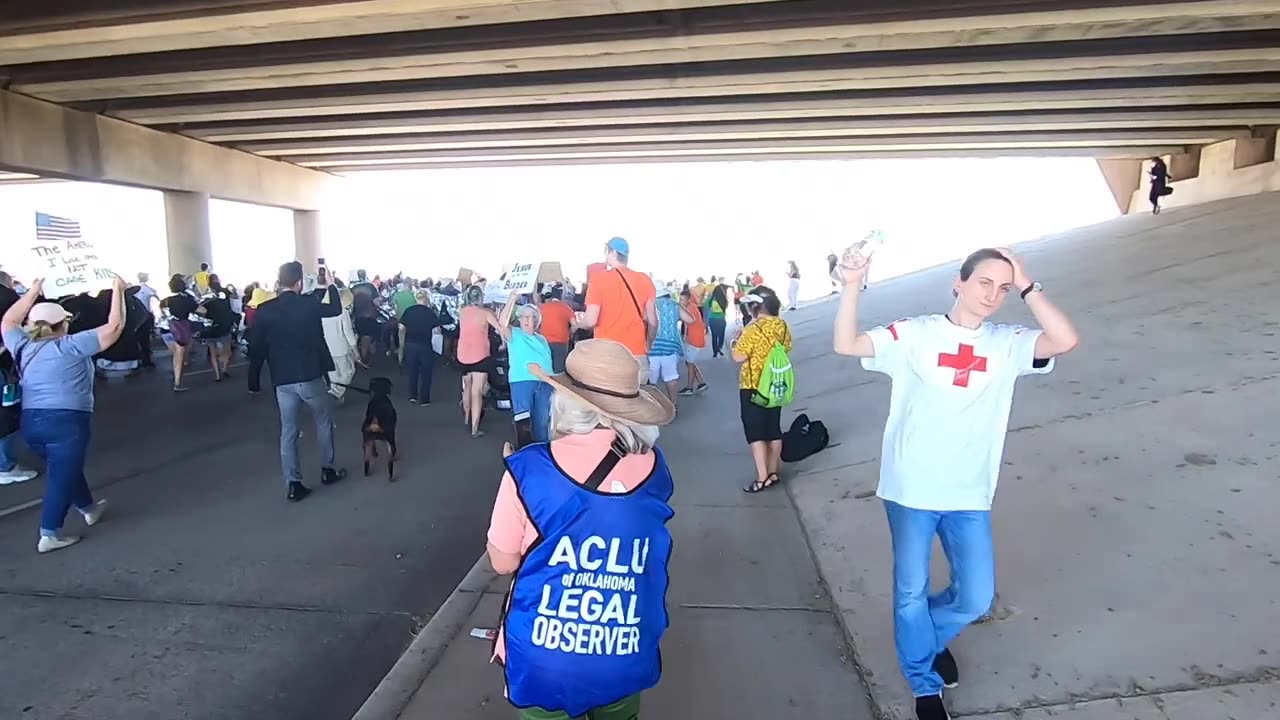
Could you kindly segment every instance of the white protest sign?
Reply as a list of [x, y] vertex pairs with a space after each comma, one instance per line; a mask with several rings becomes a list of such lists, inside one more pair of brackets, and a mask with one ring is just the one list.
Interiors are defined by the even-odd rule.
[[514, 263], [502, 279], [492, 280], [486, 284], [484, 303], [505, 303], [512, 293], [526, 294], [534, 292], [538, 279], [540, 263]]
[[500, 280], [494, 280], [487, 283], [485, 289], [483, 302], [486, 304], [498, 304], [506, 302], [510, 294], [505, 288], [505, 282]]
[[82, 236], [79, 222], [71, 219], [36, 212], [36, 238], [29, 251], [35, 257], [31, 268], [36, 277], [45, 277], [44, 294], [50, 299], [103, 289], [110, 286], [115, 275], [102, 260], [94, 243]]
[[540, 263], [515, 263], [512, 268], [506, 275], [505, 287], [507, 294], [515, 292], [524, 294], [533, 292], [537, 279]]

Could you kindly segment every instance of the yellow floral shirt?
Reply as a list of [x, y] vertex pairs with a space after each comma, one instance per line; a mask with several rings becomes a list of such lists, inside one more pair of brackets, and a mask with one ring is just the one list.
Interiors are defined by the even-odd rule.
[[758, 385], [769, 354], [776, 343], [780, 343], [789, 354], [792, 349], [792, 337], [788, 324], [780, 318], [772, 316], [761, 316], [748, 325], [733, 346], [733, 351], [748, 358], [742, 365], [740, 375], [740, 389], [756, 389]]

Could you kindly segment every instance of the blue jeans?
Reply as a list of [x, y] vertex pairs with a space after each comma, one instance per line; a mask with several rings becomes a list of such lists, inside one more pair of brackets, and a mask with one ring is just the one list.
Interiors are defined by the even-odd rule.
[[[914, 695], [918, 697], [939, 694], [943, 688], [943, 680], [932, 669], [935, 657], [969, 624], [990, 610], [995, 586], [993, 545], [989, 511], [930, 511], [913, 509], [885, 500], [893, 547], [895, 641], [900, 667]], [[929, 596], [930, 562], [935, 533], [939, 538], [950, 566], [950, 585], [939, 594]]]
[[281, 417], [281, 464], [286, 487], [292, 482], [301, 482], [303, 478], [298, 458], [299, 421], [303, 406], [309, 407], [313, 415], [317, 433], [317, 442], [322, 455], [322, 467], [333, 468], [335, 461], [333, 406], [334, 400], [323, 379], [318, 378], [307, 382], [282, 385], [275, 388]]
[[539, 380], [513, 382], [510, 384], [513, 416], [518, 422], [522, 413], [528, 413], [531, 424], [531, 436], [534, 442], [549, 442], [551, 386]]
[[91, 432], [92, 413], [74, 410], [23, 409], [22, 414], [21, 431], [28, 445], [46, 464], [46, 485], [43, 499], [40, 531], [41, 535], [56, 536], [61, 529], [67, 512], [73, 504], [81, 513], [92, 509], [94, 502], [84, 474], [84, 469]]
[[19, 432], [15, 432], [0, 439], [0, 472], [9, 472], [14, 470], [17, 466], [16, 456], [17, 452], [16, 443], [19, 436]]
[[435, 360], [435, 352], [429, 344], [413, 343], [407, 342], [404, 347], [406, 368], [408, 375], [408, 383], [409, 397], [424, 403], [430, 403], [432, 379]]
[[723, 352], [725, 339], [726, 327], [726, 319], [722, 316], [720, 317], [711, 317], [709, 321], [709, 327], [712, 337], [712, 344], [713, 356], [718, 355]]

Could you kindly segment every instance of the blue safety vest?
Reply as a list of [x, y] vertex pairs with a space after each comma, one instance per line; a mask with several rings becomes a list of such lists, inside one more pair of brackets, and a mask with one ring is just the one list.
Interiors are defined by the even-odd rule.
[[610, 493], [589, 489], [564, 474], [554, 461], [548, 444], [533, 444], [508, 457], [506, 462], [531, 523], [538, 529], [539, 539], [529, 550], [516, 573], [503, 624], [506, 648], [505, 673], [508, 699], [517, 707], [561, 711], [576, 717], [657, 685], [661, 672], [659, 642], [669, 623], [665, 603], [672, 538], [665, 525], [674, 513], [669, 504], [674, 484], [662, 453], [658, 450], [654, 470], [645, 481], [629, 493]]

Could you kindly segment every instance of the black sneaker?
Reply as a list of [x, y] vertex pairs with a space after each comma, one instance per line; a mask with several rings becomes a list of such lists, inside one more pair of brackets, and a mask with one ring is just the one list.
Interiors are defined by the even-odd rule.
[[949, 649], [945, 649], [935, 657], [932, 666], [932, 670], [942, 678], [944, 685], [947, 689], [953, 689], [959, 686], [959, 675], [958, 666], [954, 657]]
[[300, 482], [295, 481], [289, 483], [289, 487], [287, 497], [288, 501], [293, 502], [299, 502], [307, 497], [312, 491]]
[[410, 405], [411, 404], [416, 405], [418, 404], [418, 400], [415, 398], [410, 397], [408, 401]]
[[680, 396], [692, 396], [694, 393], [694, 388], [690, 387], [680, 389], [677, 394]]
[[325, 485], [331, 485], [347, 477], [347, 469], [335, 469], [331, 467], [322, 468], [322, 477], [321, 482]]
[[951, 717], [947, 711], [943, 703], [941, 694], [916, 698], [916, 713], [918, 720], [951, 720]]

